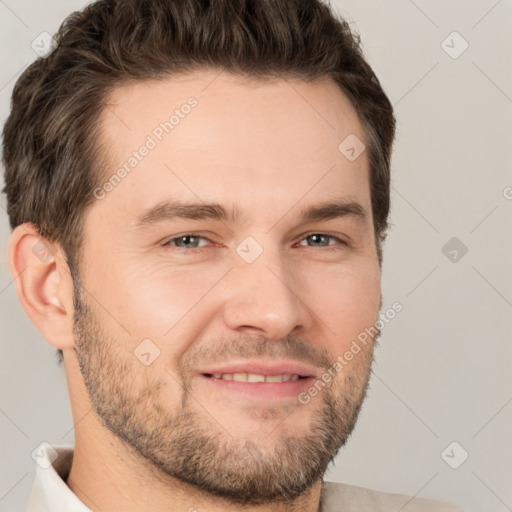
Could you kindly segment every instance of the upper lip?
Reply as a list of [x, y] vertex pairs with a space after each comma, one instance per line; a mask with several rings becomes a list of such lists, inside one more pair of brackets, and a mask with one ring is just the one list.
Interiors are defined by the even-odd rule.
[[202, 374], [222, 374], [245, 373], [257, 374], [267, 376], [283, 375], [284, 374], [298, 375], [304, 377], [314, 377], [316, 373], [315, 369], [302, 363], [289, 360], [263, 360], [249, 360], [234, 362], [229, 362], [219, 363], [203, 369], [198, 372]]

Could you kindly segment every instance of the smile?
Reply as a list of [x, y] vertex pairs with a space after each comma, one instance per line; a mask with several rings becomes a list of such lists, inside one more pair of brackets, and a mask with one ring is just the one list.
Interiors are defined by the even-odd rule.
[[213, 374], [204, 374], [208, 377], [212, 377], [216, 379], [229, 380], [252, 383], [269, 382], [279, 383], [280, 382], [296, 381], [302, 378], [307, 378], [296, 374], [267, 375], [248, 373], [217, 373]]

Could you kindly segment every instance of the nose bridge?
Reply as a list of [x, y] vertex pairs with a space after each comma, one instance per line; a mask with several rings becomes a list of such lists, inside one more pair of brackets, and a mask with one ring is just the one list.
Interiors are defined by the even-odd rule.
[[[235, 269], [231, 273], [228, 296], [224, 311], [226, 324], [233, 330], [259, 330], [269, 338], [279, 340], [295, 329], [304, 327], [307, 320], [307, 313], [295, 290], [298, 285], [279, 247], [271, 247], [268, 243], [264, 248], [260, 244], [258, 248], [254, 239], [242, 242], [237, 248], [238, 255], [235, 259]], [[251, 257], [247, 256], [252, 253]]]

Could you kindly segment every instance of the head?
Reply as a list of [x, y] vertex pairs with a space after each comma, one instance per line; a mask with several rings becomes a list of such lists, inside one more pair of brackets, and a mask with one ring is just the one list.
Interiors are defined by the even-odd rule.
[[[9, 220], [13, 231], [9, 252], [13, 274], [28, 266], [16, 288], [27, 313], [71, 368], [74, 361], [81, 372], [67, 374], [86, 390], [99, 422], [155, 471], [219, 496], [248, 503], [297, 497], [319, 478], [352, 431], [366, 392], [376, 336], [339, 372], [334, 364], [363, 330], [375, 324], [381, 304], [380, 271], [389, 210], [390, 160], [395, 127], [392, 106], [361, 51], [358, 37], [322, 3], [315, 1], [210, 2], [159, 0], [99, 1], [68, 17], [56, 35], [56, 50], [31, 64], [15, 84], [11, 112], [4, 129], [3, 156]], [[214, 376], [259, 360], [262, 374], [282, 370], [301, 377], [293, 383], [283, 383], [282, 397], [248, 389]], [[330, 370], [332, 379], [305, 405], [296, 398]], [[53, 257], [40, 257], [40, 238]], [[41, 283], [33, 293], [26, 293], [30, 282]]]

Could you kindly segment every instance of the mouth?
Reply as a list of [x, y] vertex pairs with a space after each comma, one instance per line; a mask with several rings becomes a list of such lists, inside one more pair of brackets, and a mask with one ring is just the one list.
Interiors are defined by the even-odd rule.
[[250, 361], [220, 365], [201, 371], [198, 375], [200, 381], [214, 390], [231, 394], [238, 393], [254, 398], [269, 400], [296, 398], [300, 393], [312, 385], [315, 379], [315, 370], [299, 363], [282, 361], [278, 362]]
[[217, 379], [238, 381], [239, 382], [247, 382], [251, 383], [268, 382], [279, 383], [283, 382], [296, 381], [300, 379], [306, 379], [309, 377], [296, 374], [289, 374], [267, 375], [252, 373], [239, 372], [235, 373], [220, 373], [208, 374], [210, 373], [201, 374], [207, 377]]

